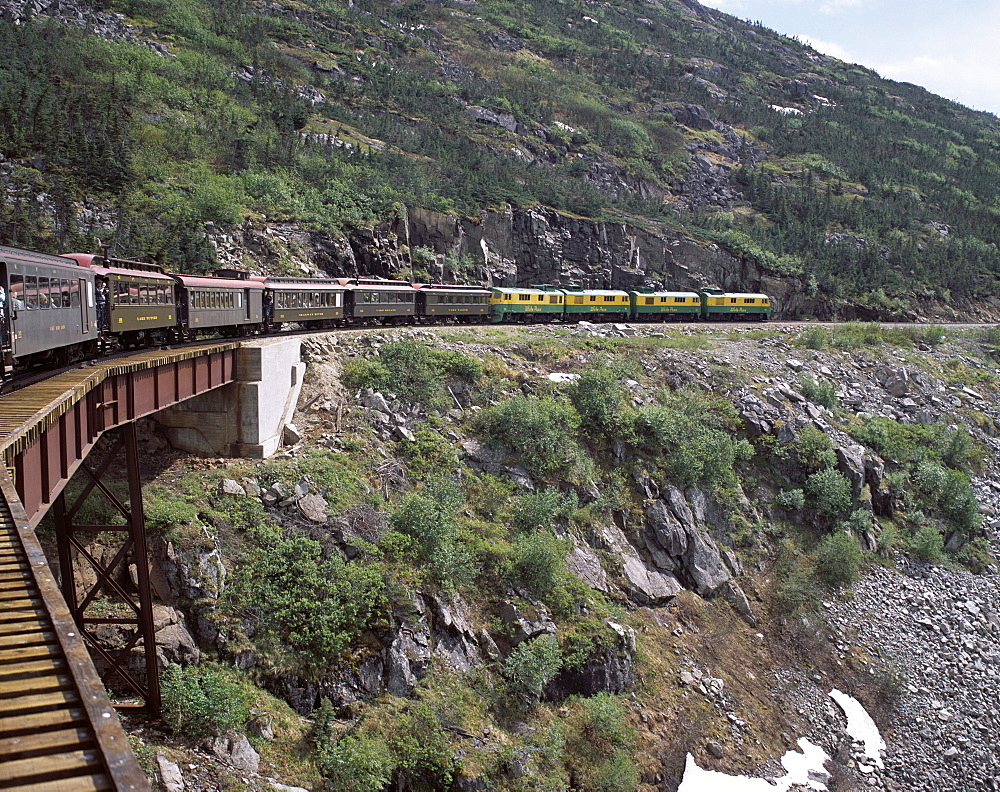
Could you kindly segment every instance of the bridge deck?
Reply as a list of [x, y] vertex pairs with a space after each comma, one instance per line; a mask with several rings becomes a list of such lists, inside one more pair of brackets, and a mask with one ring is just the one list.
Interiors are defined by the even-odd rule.
[[0, 468], [0, 677], [0, 788], [22, 792], [75, 792], [79, 790], [148, 790], [148, 783], [134, 756], [41, 550], [4, 469]]

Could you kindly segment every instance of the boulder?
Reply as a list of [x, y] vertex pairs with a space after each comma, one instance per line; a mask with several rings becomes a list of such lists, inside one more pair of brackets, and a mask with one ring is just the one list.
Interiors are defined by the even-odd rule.
[[599, 559], [593, 549], [585, 545], [576, 545], [567, 556], [566, 561], [568, 569], [593, 589], [607, 593], [610, 589], [607, 575]]
[[634, 682], [635, 634], [632, 629], [609, 619], [606, 625], [613, 639], [599, 648], [578, 667], [561, 673], [545, 687], [544, 698], [553, 701], [560, 701], [572, 695], [592, 696], [601, 693], [620, 694], [631, 688]]
[[242, 497], [246, 496], [246, 489], [234, 480], [226, 478], [221, 481], [219, 489], [221, 494], [226, 495], [230, 495]]
[[541, 635], [552, 635], [556, 633], [557, 629], [543, 605], [505, 600], [498, 605], [498, 615], [504, 623], [511, 641], [514, 645]]
[[386, 653], [386, 664], [387, 668], [386, 687], [389, 693], [399, 696], [408, 696], [427, 672], [431, 658], [429, 643], [429, 636], [425, 633], [414, 633], [406, 629], [401, 629]]
[[682, 577], [690, 581], [693, 589], [698, 595], [707, 598], [713, 596], [732, 577], [722, 560], [715, 544], [708, 536], [696, 532], [691, 534], [689, 544], [683, 558], [684, 564]]
[[170, 665], [188, 666], [197, 664], [200, 659], [200, 653], [193, 637], [183, 624], [175, 623], [167, 626], [155, 633], [156, 651], [160, 666], [164, 668]]
[[304, 517], [311, 522], [320, 523], [327, 523], [327, 502], [322, 496], [315, 494], [307, 494], [300, 499], [296, 504], [299, 510]]
[[667, 555], [676, 558], [682, 557], [687, 550], [688, 542], [688, 535], [686, 530], [663, 501], [659, 499], [647, 507], [645, 514], [648, 528], [652, 533], [657, 543]]
[[159, 772], [160, 780], [166, 792], [184, 792], [185, 786], [181, 770], [178, 764], [170, 760], [161, 752], [157, 752], [156, 756], [157, 766]]
[[651, 606], [662, 605], [674, 598], [682, 589], [680, 583], [672, 575], [649, 569], [636, 555], [627, 559], [622, 569], [622, 573], [627, 583], [627, 592], [630, 598], [641, 604]]
[[847, 445], [836, 448], [836, 455], [838, 462], [838, 468], [851, 483], [853, 503], [857, 503], [860, 499], [866, 479], [866, 450], [858, 445]]
[[243, 772], [256, 773], [260, 764], [260, 756], [253, 748], [244, 734], [234, 734], [215, 737], [208, 740], [205, 745], [206, 750], [221, 761]]

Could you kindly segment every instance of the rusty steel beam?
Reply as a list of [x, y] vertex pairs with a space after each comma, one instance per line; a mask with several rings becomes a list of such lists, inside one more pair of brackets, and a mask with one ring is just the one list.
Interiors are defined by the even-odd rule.
[[57, 376], [4, 397], [0, 402], [0, 444], [7, 466], [14, 470], [15, 487], [32, 526], [37, 525], [103, 432], [128, 423], [235, 380], [237, 343], [228, 342], [169, 352], [144, 353], [124, 360], [105, 363]]
[[[135, 426], [134, 421], [117, 428], [115, 442], [96, 469], [84, 463], [80, 469], [90, 479], [71, 505], [66, 503], [65, 492], [56, 497], [54, 510], [62, 592], [71, 613], [92, 652], [101, 659], [105, 668], [100, 677], [107, 687], [113, 688], [116, 682], [123, 683], [130, 693], [142, 699], [142, 708], [155, 715], [160, 712], [161, 701], [155, 650], [155, 638], [145, 525]], [[76, 523], [76, 517], [89, 498], [100, 493], [126, 520], [126, 525], [85, 525]], [[87, 550], [86, 536], [109, 532], [122, 538], [113, 560], [103, 564]], [[111, 464], [123, 456], [126, 464], [129, 493], [128, 504], [124, 503], [104, 484], [105, 475]], [[108, 648], [92, 628], [106, 623], [131, 628], [124, 647]], [[88, 609], [102, 594], [109, 595], [110, 604], [125, 605], [131, 615], [115, 618], [88, 616]], [[78, 559], [87, 562], [98, 578], [88, 592], [78, 592], [73, 562]], [[141, 640], [144, 657], [144, 682], [133, 675], [126, 666], [132, 650]], [[136, 570], [136, 592], [126, 591], [129, 563], [134, 563]], [[118, 703], [117, 708], [134, 708], [132, 704]]]

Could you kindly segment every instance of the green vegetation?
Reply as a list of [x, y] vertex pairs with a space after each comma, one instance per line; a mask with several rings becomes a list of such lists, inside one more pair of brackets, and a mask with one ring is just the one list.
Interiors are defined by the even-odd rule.
[[247, 560], [235, 570], [227, 591], [233, 608], [253, 625], [255, 643], [304, 673], [318, 673], [345, 655], [354, 640], [365, 631], [385, 623], [387, 603], [384, 578], [377, 567], [343, 560], [337, 551], [325, 552], [319, 543], [305, 537], [289, 538], [270, 536], [261, 538]]
[[660, 393], [660, 405], [637, 410], [634, 420], [634, 437], [637, 448], [651, 457], [663, 470], [667, 478], [681, 487], [700, 486], [715, 490], [731, 485], [735, 479], [734, 465], [751, 457], [754, 451], [747, 440], [735, 436], [736, 416], [732, 403], [717, 397], [694, 392], [665, 392]]
[[419, 402], [432, 407], [454, 406], [445, 390], [448, 379], [460, 380], [470, 385], [475, 383], [482, 374], [481, 364], [476, 360], [460, 353], [438, 350], [426, 343], [410, 340], [401, 340], [383, 344], [375, 358], [359, 358], [346, 365], [343, 377], [344, 384], [351, 389], [371, 388], [376, 391], [395, 394], [411, 402]]
[[243, 727], [250, 714], [249, 700], [238, 675], [220, 666], [203, 665], [198, 667], [168, 669], [162, 681], [162, 692], [164, 717], [175, 733], [192, 739], [196, 739], [218, 733], [238, 731]]
[[531, 398], [521, 396], [509, 399], [484, 411], [480, 419], [480, 429], [485, 439], [495, 447], [507, 446], [516, 452], [528, 472], [537, 477], [556, 472], [570, 476], [580, 462], [581, 454], [575, 435], [580, 426], [580, 416], [571, 405], [551, 397]]

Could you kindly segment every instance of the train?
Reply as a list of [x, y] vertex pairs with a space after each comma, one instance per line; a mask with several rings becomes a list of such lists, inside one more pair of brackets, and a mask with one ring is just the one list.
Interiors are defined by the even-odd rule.
[[579, 286], [540, 284], [527, 287], [489, 287], [480, 285], [411, 283], [403, 280], [355, 277], [314, 278], [257, 276], [237, 269], [220, 269], [209, 275], [171, 274], [158, 265], [100, 254], [48, 254], [0, 245], [0, 344], [5, 378], [17, 367], [70, 364], [114, 348], [129, 349], [177, 343], [209, 335], [234, 338], [277, 332], [292, 324], [311, 330], [370, 325], [581, 321], [642, 321], [747, 319], [768, 320], [772, 301], [764, 294], [727, 292], [716, 287], [693, 291], [587, 289]]

